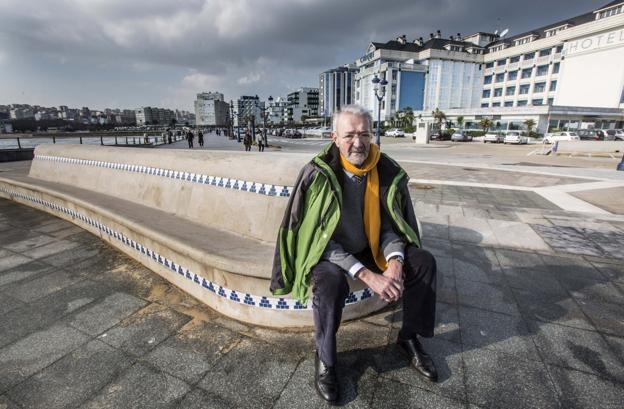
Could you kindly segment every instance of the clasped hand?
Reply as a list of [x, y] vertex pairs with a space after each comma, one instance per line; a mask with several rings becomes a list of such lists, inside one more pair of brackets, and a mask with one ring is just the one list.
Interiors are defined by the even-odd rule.
[[367, 269], [363, 269], [357, 276], [385, 301], [388, 302], [392, 302], [396, 301], [402, 296], [404, 288], [403, 281], [403, 268], [402, 264], [395, 260], [391, 260], [388, 265], [388, 268], [381, 274], [377, 274]]

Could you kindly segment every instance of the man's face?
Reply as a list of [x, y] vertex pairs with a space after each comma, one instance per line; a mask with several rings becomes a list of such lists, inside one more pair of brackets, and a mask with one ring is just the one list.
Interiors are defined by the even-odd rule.
[[352, 164], [358, 167], [362, 165], [367, 158], [369, 153], [372, 136], [372, 130], [371, 125], [366, 117], [362, 115], [344, 113], [339, 116], [335, 131], [332, 133], [332, 137], [341, 154]]

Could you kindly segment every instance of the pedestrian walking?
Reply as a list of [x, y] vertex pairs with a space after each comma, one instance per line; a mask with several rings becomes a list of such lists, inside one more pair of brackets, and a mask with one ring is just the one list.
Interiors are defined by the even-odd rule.
[[168, 143], [171, 144], [173, 143], [172, 136], [173, 138], [173, 134], [171, 130], [169, 130], [168, 133]]
[[193, 133], [191, 130], [189, 130], [186, 136], [188, 144], [188, 147], [192, 149], [193, 147], [194, 134]]
[[252, 138], [251, 134], [249, 130], [246, 130], [243, 141], [245, 147], [245, 151], [251, 151], [252, 139]]
[[204, 136], [201, 130], [198, 133], [198, 143], [200, 147], [203, 147], [204, 145]]
[[256, 139], [258, 146], [258, 150], [259, 152], [263, 152], [264, 150], [264, 138], [261, 131], [256, 134]]

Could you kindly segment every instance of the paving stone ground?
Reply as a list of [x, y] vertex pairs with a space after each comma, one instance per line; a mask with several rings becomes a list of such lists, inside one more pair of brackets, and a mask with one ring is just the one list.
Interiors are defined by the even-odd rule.
[[[439, 273], [436, 337], [423, 341], [440, 370], [440, 383], [430, 384], [413, 373], [393, 343], [401, 324], [402, 308], [398, 303], [364, 319], [343, 324], [339, 333], [339, 370], [344, 407], [407, 408], [621, 408], [624, 394], [624, 223], [563, 213], [535, 200], [513, 194], [499, 196], [473, 189], [445, 189], [439, 199], [414, 202], [423, 223], [425, 246], [437, 256]], [[312, 379], [314, 363], [312, 333], [277, 331], [251, 326], [225, 318], [175, 288], [155, 274], [71, 223], [6, 200], [0, 200], [0, 408], [316, 408], [325, 406], [315, 395]], [[531, 236], [533, 243], [507, 237], [522, 234]]]

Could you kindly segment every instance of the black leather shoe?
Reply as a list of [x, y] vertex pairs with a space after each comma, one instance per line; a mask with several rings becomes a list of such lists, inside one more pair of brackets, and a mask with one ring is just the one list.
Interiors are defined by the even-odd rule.
[[427, 379], [433, 382], [437, 382], [438, 376], [434, 363], [430, 356], [425, 352], [420, 342], [415, 338], [405, 340], [398, 337], [397, 343], [402, 350], [408, 357], [410, 360], [410, 364], [416, 371]]
[[320, 360], [317, 352], [315, 355], [315, 387], [320, 397], [329, 402], [336, 402], [339, 397], [339, 390], [335, 368], [334, 366], [327, 366]]

